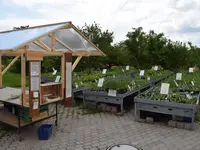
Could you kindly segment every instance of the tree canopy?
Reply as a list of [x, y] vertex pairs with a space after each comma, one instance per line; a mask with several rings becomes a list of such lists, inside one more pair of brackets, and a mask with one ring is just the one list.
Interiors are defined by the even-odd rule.
[[[113, 44], [114, 32], [107, 30], [103, 30], [101, 26], [95, 22], [92, 24], [86, 24], [82, 27], [77, 28], [88, 38], [100, 49], [106, 54], [106, 57], [86, 57], [82, 58], [76, 69], [77, 71], [84, 70], [88, 68], [95, 68], [93, 69], [102, 68], [110, 68], [113, 66], [121, 66], [130, 65], [135, 67], [139, 69], [146, 68], [150, 68], [154, 65], [161, 65], [165, 69], [175, 70], [183, 68], [187, 68], [195, 65], [200, 66], [200, 49], [192, 44], [191, 42], [185, 43], [178, 41], [173, 41], [165, 36], [164, 33], [157, 33], [151, 29], [148, 33], [144, 31], [142, 27], [132, 28], [133, 29], [126, 34], [126, 39], [118, 43]], [[52, 71], [52, 67], [60, 69], [60, 57], [46, 57], [42, 65], [43, 72]], [[12, 69], [11, 71], [16, 72], [20, 72], [20, 69]], [[19, 61], [14, 67], [17, 68], [21, 65]], [[3, 61], [5, 63], [10, 62], [6, 58], [4, 58]], [[54, 66], [51, 65], [54, 64]]]

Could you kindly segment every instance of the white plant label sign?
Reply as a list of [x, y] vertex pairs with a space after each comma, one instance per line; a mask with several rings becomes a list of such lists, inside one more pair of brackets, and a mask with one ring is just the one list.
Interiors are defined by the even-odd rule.
[[108, 69], [103, 69], [102, 74], [106, 74], [107, 70]]
[[115, 78], [115, 75], [113, 75], [113, 78]]
[[78, 88], [78, 84], [76, 83], [75, 82], [75, 87]]
[[129, 66], [126, 66], [126, 70], [129, 70]]
[[154, 66], [154, 70], [157, 71], [158, 70], [158, 66]]
[[178, 85], [175, 79], [174, 81], [175, 84], [178, 88]]
[[100, 78], [98, 82], [98, 85], [96, 86], [101, 87], [103, 86], [104, 78]]
[[182, 80], [182, 73], [176, 73], [176, 80]]
[[189, 72], [192, 73], [193, 72], [193, 68], [191, 68], [193, 67], [189, 68]]
[[55, 81], [57, 84], [60, 80], [61, 76], [57, 76]]
[[147, 80], [150, 81], [150, 77], [148, 75]]
[[160, 94], [168, 94], [169, 92], [169, 88], [170, 84], [168, 83], [162, 83], [161, 86]]
[[186, 94], [186, 96], [188, 99], [192, 99], [192, 96], [190, 94]]
[[131, 88], [130, 85], [128, 85], [128, 88], [131, 92]]
[[194, 81], [191, 81], [191, 83], [194, 87]]
[[122, 69], [122, 72], [124, 72], [124, 69]]
[[66, 82], [65, 80], [66, 84], [66, 90], [65, 88], [66, 92], [65, 90], [66, 94], [66, 98], [73, 96], [72, 95], [72, 63], [70, 62], [66, 62]]
[[140, 74], [138, 75], [143, 76], [144, 76], [144, 72], [146, 72], [144, 70], [140, 70]]
[[108, 94], [108, 96], [111, 96], [116, 97], [117, 91], [112, 89], [109, 89]]

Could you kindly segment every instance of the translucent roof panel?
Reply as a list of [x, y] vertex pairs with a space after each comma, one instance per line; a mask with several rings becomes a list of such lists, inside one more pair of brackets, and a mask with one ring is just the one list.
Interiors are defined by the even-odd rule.
[[78, 33], [72, 28], [68, 28], [70, 29], [61, 29], [55, 32], [55, 37], [64, 43], [68, 46], [72, 48], [75, 51], [87, 51], [85, 52], [97, 51], [94, 47]]
[[[45, 36], [41, 38], [41, 41], [45, 44], [50, 48], [52, 47], [51, 38], [49, 36]], [[55, 47], [56, 51], [61, 50], [63, 51], [65, 49], [66, 52], [68, 50], [63, 46], [57, 42], [55, 42]]]
[[46, 51], [43, 49], [39, 46], [33, 43], [31, 43], [27, 46], [29, 46], [28, 50], [42, 51]]
[[51, 31], [61, 27], [65, 25], [67, 25], [67, 23], [63, 23], [61, 24], [57, 24], [46, 26], [33, 28], [21, 30], [19, 30], [8, 32], [0, 33], [0, 49], [4, 49], [2, 50], [9, 49], [15, 49], [13, 48], [20, 46], [18, 45], [26, 44], [26, 43]]

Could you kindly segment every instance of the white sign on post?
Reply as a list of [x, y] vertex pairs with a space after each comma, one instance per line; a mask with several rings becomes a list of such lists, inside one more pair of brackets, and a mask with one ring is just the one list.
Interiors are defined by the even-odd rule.
[[40, 72], [40, 62], [31, 62], [31, 76], [38, 76]]
[[129, 70], [129, 66], [126, 66], [126, 70]]
[[111, 96], [116, 97], [117, 91], [115, 90], [109, 89], [108, 94], [108, 96]]
[[38, 91], [40, 88], [40, 80], [39, 76], [31, 76], [31, 91]]
[[161, 86], [160, 94], [168, 94], [169, 92], [169, 88], [170, 84], [168, 83], [162, 83]]
[[154, 70], [157, 71], [158, 70], [158, 66], [154, 66]]
[[192, 73], [193, 72], [193, 68], [191, 68], [193, 67], [189, 68], [189, 72]]
[[104, 78], [100, 78], [98, 82], [98, 85], [96, 86], [101, 87], [103, 86]]
[[39, 102], [33, 102], [33, 108], [34, 110], [39, 108], [38, 107]]
[[144, 70], [140, 70], [140, 76], [144, 76], [144, 72], [146, 72]]
[[66, 98], [73, 96], [72, 95], [72, 76], [71, 78], [72, 74], [71, 75], [72, 71], [72, 63], [70, 62], [66, 62], [66, 90], [65, 88], [66, 92], [65, 90], [66, 94]]
[[103, 69], [102, 74], [106, 74], [107, 69]]
[[182, 73], [176, 73], [176, 80], [182, 80]]

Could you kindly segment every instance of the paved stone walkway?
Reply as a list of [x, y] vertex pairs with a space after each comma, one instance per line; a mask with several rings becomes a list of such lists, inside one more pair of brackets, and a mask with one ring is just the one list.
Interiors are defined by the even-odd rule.
[[[194, 131], [172, 128], [163, 125], [155, 124], [148, 124], [135, 122], [134, 119], [133, 113], [129, 112], [123, 116], [117, 116], [113, 114], [109, 113], [100, 113], [96, 114], [80, 115], [83, 113], [76, 113], [80, 111], [80, 110], [76, 108], [65, 108], [62, 106], [60, 106], [59, 121], [58, 127], [54, 127], [53, 134], [48, 141], [39, 141], [37, 135], [37, 129], [40, 124], [38, 124], [23, 129], [22, 134], [24, 140], [20, 142], [16, 133], [14, 132], [5, 132], [1, 131], [0, 138], [0, 149], [2, 150], [6, 149], [11, 150], [33, 150], [31, 149], [38, 150], [42, 149], [55, 150], [104, 150], [108, 147], [115, 144], [130, 144], [135, 145], [145, 150], [200, 150], [200, 130], [199, 128]], [[45, 121], [42, 123], [54, 123], [54, 118]]]

